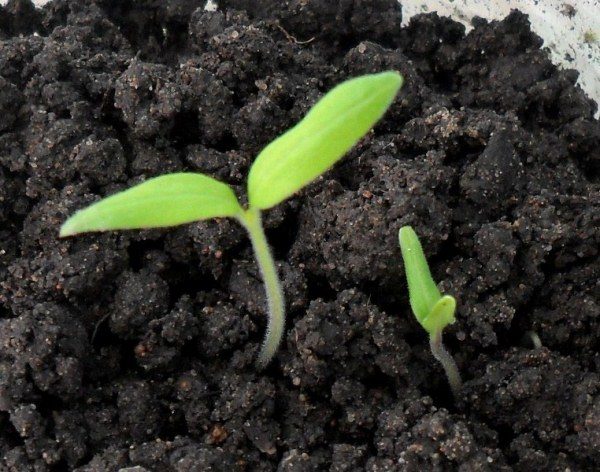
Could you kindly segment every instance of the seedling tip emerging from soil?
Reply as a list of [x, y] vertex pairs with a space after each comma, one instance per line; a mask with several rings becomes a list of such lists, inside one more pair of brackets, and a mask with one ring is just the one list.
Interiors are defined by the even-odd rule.
[[249, 204], [247, 208], [242, 207], [231, 187], [206, 175], [195, 173], [175, 173], [152, 178], [129, 189], [108, 197], [77, 212], [62, 225], [60, 232], [61, 238], [85, 232], [168, 227], [216, 217], [234, 217], [248, 232], [265, 286], [267, 296], [269, 317], [266, 335], [256, 364], [261, 368], [265, 367], [275, 355], [282, 338], [285, 322], [285, 303], [274, 260], [261, 223], [261, 212], [282, 202], [329, 169], [372, 128], [390, 106], [404, 79], [398, 72], [389, 71], [350, 79], [338, 85], [317, 102], [299, 123], [264, 148], [253, 163], [249, 172], [247, 186]]
[[455, 322], [456, 299], [449, 295], [442, 295], [438, 289], [433, 279], [419, 239], [412, 227], [404, 225], [399, 232], [400, 246], [404, 262], [409, 294], [409, 299], [412, 310], [417, 320], [429, 334], [430, 346], [433, 356], [440, 362], [447, 376], [453, 395], [457, 399], [462, 387], [460, 375], [455, 361], [445, 348], [442, 341], [442, 332], [447, 325]]

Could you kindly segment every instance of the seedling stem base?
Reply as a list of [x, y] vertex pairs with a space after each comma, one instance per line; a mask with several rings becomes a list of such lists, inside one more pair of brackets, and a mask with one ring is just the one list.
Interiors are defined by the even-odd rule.
[[269, 316], [266, 335], [256, 363], [258, 368], [265, 368], [277, 351], [283, 335], [285, 320], [285, 307], [283, 294], [272, 253], [268, 244], [261, 220], [260, 210], [251, 208], [239, 216], [240, 223], [247, 229], [264, 284], [267, 298]]
[[431, 335], [430, 336], [430, 345], [431, 351], [436, 360], [440, 362], [445, 372], [453, 394], [456, 400], [458, 400], [462, 387], [462, 382], [458, 368], [453, 358], [443, 345], [442, 332], [440, 331]]

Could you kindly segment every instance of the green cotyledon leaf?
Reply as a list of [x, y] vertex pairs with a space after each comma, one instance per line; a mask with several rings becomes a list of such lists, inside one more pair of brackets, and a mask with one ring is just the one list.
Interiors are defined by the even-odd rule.
[[312, 181], [327, 170], [336, 162], [369, 131], [387, 110], [403, 83], [403, 78], [399, 73], [392, 71], [362, 76], [345, 81], [334, 88], [319, 101], [298, 124], [265, 147], [256, 159], [250, 170], [248, 180], [248, 194], [250, 206], [260, 209], [267, 209], [281, 202]]
[[[433, 279], [419, 239], [414, 230], [409, 226], [400, 228], [399, 235], [400, 246], [404, 263], [409, 292], [409, 299], [412, 310], [419, 323], [429, 332], [429, 328], [434, 324], [431, 319], [432, 311], [438, 302], [442, 301], [442, 296]], [[445, 313], [443, 309], [447, 307], [448, 301], [446, 300], [439, 308]]]
[[174, 173], [150, 179], [129, 189], [103, 199], [76, 213], [63, 224], [60, 231], [61, 237], [92, 231], [102, 231], [122, 229], [137, 229], [173, 226], [214, 217], [232, 217], [238, 215], [243, 211], [231, 187], [208, 176], [196, 173]]
[[423, 318], [421, 324], [426, 331], [431, 334], [441, 332], [446, 326], [455, 322], [456, 301], [455, 298], [449, 295], [443, 295], [433, 307], [428, 315]]

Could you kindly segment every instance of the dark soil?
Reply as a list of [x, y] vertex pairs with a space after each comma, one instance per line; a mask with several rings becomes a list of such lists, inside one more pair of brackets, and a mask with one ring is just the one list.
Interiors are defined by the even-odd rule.
[[[222, 0], [218, 12], [203, 11], [204, 0], [57, 0], [37, 12], [27, 0], [11, 0], [0, 14], [0, 471], [347, 471], [579, 471], [600, 469], [600, 259], [600, 123], [592, 118], [597, 106], [575, 85], [577, 73], [555, 69], [523, 14], [515, 12], [501, 22], [476, 21], [474, 31], [435, 15], [418, 16], [401, 29], [401, 7], [393, 0]], [[66, 240], [57, 239], [58, 226], [76, 209], [146, 178], [175, 170], [202, 171], [235, 185], [242, 195], [246, 171], [259, 149], [300, 118], [325, 91], [346, 77], [388, 69], [400, 70], [408, 81], [385, 119], [338, 166], [299, 195], [267, 214], [268, 235], [280, 264], [289, 312], [287, 336], [276, 359], [265, 373], [252, 366], [266, 326], [263, 290], [244, 231], [232, 221], [205, 222], [167, 230], [87, 235]], [[444, 375], [428, 351], [427, 338], [410, 313], [397, 237], [399, 227], [411, 223], [422, 237], [436, 280], [459, 300], [458, 322], [447, 330], [446, 339], [466, 382], [462, 399], [453, 403]], [[525, 332], [537, 332], [544, 346], [535, 350]]]

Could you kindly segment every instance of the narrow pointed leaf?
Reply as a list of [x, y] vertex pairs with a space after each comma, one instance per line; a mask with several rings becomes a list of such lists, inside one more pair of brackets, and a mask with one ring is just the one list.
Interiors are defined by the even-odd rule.
[[410, 305], [418, 321], [422, 324], [424, 319], [428, 316], [435, 305], [442, 297], [431, 275], [428, 264], [418, 237], [410, 225], [400, 228], [399, 236], [400, 246], [403, 258], [408, 285]]
[[433, 307], [430, 312], [421, 322], [421, 324], [428, 333], [434, 333], [441, 332], [447, 325], [455, 322], [455, 318], [456, 302], [455, 298], [449, 295], [444, 295]]
[[85, 232], [124, 229], [136, 229], [172, 226], [214, 217], [231, 217], [239, 214], [242, 210], [232, 189], [227, 185], [205, 175], [194, 173], [174, 173], [150, 179], [129, 189], [106, 198], [84, 209], [77, 212], [62, 225], [59, 236], [63, 237]]
[[250, 171], [248, 181], [248, 193], [250, 205], [260, 209], [267, 209], [281, 202], [325, 172], [367, 133], [383, 115], [390, 105], [403, 82], [402, 76], [396, 72], [385, 72], [355, 78], [342, 83], [325, 95], [308, 113], [299, 123], [267, 146], [256, 159]]

